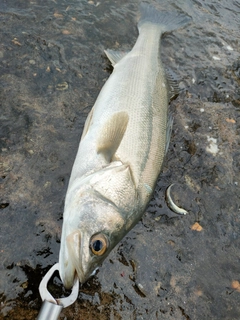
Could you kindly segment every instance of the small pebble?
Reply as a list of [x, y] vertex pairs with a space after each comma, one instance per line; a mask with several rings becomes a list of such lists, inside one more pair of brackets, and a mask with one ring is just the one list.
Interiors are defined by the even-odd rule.
[[197, 222], [193, 224], [191, 228], [191, 230], [198, 231], [198, 232], [202, 231], [203, 227], [202, 229], [202, 226]]

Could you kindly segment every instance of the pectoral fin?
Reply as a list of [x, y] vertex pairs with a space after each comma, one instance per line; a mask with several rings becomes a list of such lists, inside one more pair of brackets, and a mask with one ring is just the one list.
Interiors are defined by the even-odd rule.
[[129, 117], [127, 113], [125, 112], [118, 112], [113, 115], [110, 119], [108, 119], [101, 130], [97, 144], [97, 153], [102, 153], [105, 157], [108, 162], [111, 162], [111, 160], [113, 156], [117, 150], [122, 140], [128, 125]]

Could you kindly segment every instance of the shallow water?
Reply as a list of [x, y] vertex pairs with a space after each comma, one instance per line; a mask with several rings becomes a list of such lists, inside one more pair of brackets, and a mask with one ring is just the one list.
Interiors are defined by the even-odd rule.
[[[240, 319], [240, 313], [240, 174], [240, 135], [240, 64], [239, 53], [240, 1], [180, 0], [176, 1], [147, 1], [165, 10], [180, 10], [192, 17], [192, 23], [185, 28], [166, 35], [162, 41], [162, 61], [178, 75], [182, 92], [170, 105], [174, 118], [174, 126], [168, 154], [152, 200], [146, 213], [136, 226], [111, 253], [97, 274], [81, 288], [77, 302], [62, 312], [61, 319], [207, 319]], [[39, 282], [46, 272], [58, 259], [63, 207], [67, 185], [85, 119], [101, 88], [111, 72], [111, 65], [102, 51], [106, 48], [129, 50], [137, 38], [136, 23], [139, 1], [38, 1], [1, 0], [0, 5], [0, 19], [1, 25], [0, 42], [1, 168], [2, 191], [1, 196], [0, 252], [1, 256], [0, 289], [1, 308], [0, 319], [35, 319], [41, 305], [38, 289]], [[176, 202], [189, 211], [189, 216], [179, 217], [172, 213], [165, 203], [165, 189], [174, 181], [173, 195]], [[59, 281], [54, 285], [61, 288]]]

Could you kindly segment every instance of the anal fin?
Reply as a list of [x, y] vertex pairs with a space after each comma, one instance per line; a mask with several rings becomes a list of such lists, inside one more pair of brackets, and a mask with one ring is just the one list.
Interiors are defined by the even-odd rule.
[[113, 68], [114, 66], [114, 65], [118, 63], [128, 52], [121, 51], [117, 51], [108, 49], [103, 51], [105, 52], [105, 53], [112, 64]]

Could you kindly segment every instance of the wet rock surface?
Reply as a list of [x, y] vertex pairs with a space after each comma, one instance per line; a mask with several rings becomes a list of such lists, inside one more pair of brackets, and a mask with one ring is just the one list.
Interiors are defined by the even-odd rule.
[[[165, 36], [162, 41], [162, 61], [180, 77], [181, 94], [171, 103], [170, 108], [174, 115], [174, 125], [168, 153], [151, 202], [142, 219], [112, 252], [96, 275], [83, 285], [76, 303], [62, 312], [60, 319], [240, 319], [240, 174], [240, 125], [240, 70], [239, 49], [240, 1], [189, 1], [172, 1], [150, 2], [165, 10], [181, 10], [192, 16], [192, 24]], [[138, 12], [139, 1], [41, 1], [23, 2], [8, 0], [0, 3], [0, 18], [2, 29], [0, 36], [0, 72], [1, 166], [0, 281], [1, 319], [35, 319], [41, 306], [38, 286], [45, 273], [58, 259], [64, 200], [71, 169], [77, 150], [84, 122], [101, 88], [111, 72], [111, 65], [102, 51], [107, 48], [129, 50], [137, 37], [136, 19]], [[172, 196], [177, 205], [187, 210], [189, 214], [185, 216], [176, 215], [168, 207], [165, 200], [166, 189], [172, 183], [176, 183], [172, 188]], [[66, 293], [56, 277], [50, 287], [56, 295]]]

